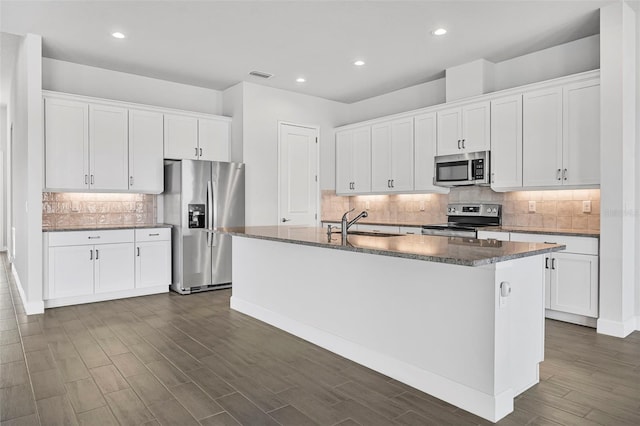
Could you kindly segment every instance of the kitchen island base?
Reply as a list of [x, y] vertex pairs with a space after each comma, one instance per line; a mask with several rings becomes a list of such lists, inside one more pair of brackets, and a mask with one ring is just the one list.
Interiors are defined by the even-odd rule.
[[544, 281], [543, 255], [531, 256], [475, 267], [340, 250], [283, 242], [233, 236], [233, 283], [231, 307], [406, 384], [491, 421], [496, 422], [513, 411], [513, 398], [539, 381], [538, 366], [543, 359], [544, 337]]

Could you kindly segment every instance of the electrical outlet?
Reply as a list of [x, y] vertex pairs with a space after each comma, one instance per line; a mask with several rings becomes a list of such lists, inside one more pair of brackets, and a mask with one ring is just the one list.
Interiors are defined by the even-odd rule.
[[72, 201], [71, 204], [71, 211], [74, 212], [79, 212], [80, 208], [79, 202], [77, 201]]
[[582, 212], [585, 213], [591, 213], [591, 201], [583, 201], [582, 206]]
[[419, 210], [421, 211], [425, 211], [425, 203], [424, 201], [420, 201], [419, 204]]
[[369, 201], [365, 201], [365, 210], [369, 210], [370, 208], [370, 203]]
[[528, 204], [528, 212], [531, 213], [535, 213], [536, 211], [536, 201], [529, 201]]

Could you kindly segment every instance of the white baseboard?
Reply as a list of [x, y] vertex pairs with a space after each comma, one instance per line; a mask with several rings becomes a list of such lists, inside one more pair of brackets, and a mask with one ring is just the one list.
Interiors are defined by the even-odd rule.
[[638, 316], [636, 316], [636, 322], [635, 329], [636, 331], [640, 331], [640, 315]]
[[599, 334], [603, 334], [612, 336], [616, 337], [625, 338], [634, 331], [638, 329], [638, 324], [637, 317], [632, 317], [624, 321], [613, 321], [601, 318], [597, 322], [597, 331]]
[[13, 263], [11, 265], [11, 271], [15, 281], [15, 283], [21, 298], [25, 312], [28, 315], [40, 314], [44, 313], [44, 301], [28, 301], [25, 294], [24, 290], [16, 269]]
[[479, 391], [399, 360], [389, 357], [325, 331], [305, 324], [233, 296], [230, 301], [231, 308], [245, 314], [267, 323], [362, 365], [372, 369], [493, 422], [498, 421], [513, 411], [514, 391], [510, 389], [500, 394], [493, 396]]
[[582, 315], [578, 315], [574, 314], [546, 309], [545, 312], [545, 317], [547, 318], [589, 327], [593, 328], [597, 328], [597, 318], [587, 317]]
[[73, 305], [89, 303], [126, 298], [150, 295], [155, 294], [166, 293], [170, 290], [168, 284], [166, 285], [156, 286], [125, 290], [113, 292], [85, 295], [44, 300], [44, 308], [50, 308]]

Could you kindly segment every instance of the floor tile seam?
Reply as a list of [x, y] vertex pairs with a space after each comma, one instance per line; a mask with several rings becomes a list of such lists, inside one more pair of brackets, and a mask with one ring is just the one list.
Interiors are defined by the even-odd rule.
[[[238, 394], [245, 398], [249, 401], [260, 411], [267, 416], [277, 424], [282, 426], [282, 423], [278, 422], [275, 418], [268, 413], [263, 410], [254, 402], [241, 392], [239, 390], [235, 390], [235, 391], [225, 395], [219, 397], [214, 400], [217, 403], [235, 420], [240, 424], [244, 426], [244, 425], [238, 418], [234, 417], [232, 413], [228, 411], [226, 407], [218, 401], [221, 399], [234, 394]], [[231, 387], [234, 389], [236, 388]], [[291, 405], [287, 404], [285, 405]], [[281, 408], [283, 407], [278, 407]]]
[[[35, 413], [39, 424], [42, 425], [41, 418], [38, 406], [36, 402], [35, 394], [30, 371], [26, 356], [22, 334], [18, 325], [16, 327], [22, 352], [23, 359], [29, 382], [33, 404], [35, 408]], [[16, 282], [12, 282], [7, 270], [8, 262], [7, 254], [5, 252], [2, 256], [2, 266], [5, 277], [8, 282], [10, 298], [16, 324], [18, 324], [18, 320], [15, 305], [15, 301], [12, 286], [17, 286]]]

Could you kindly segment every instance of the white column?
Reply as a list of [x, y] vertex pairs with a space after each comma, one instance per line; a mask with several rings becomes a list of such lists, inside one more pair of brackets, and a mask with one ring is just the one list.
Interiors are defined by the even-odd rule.
[[635, 330], [635, 264], [638, 260], [636, 255], [635, 228], [636, 167], [635, 163], [636, 81], [635, 13], [626, 3], [620, 2], [600, 9], [601, 53], [601, 224], [600, 259], [600, 311], [597, 332], [623, 338]]

